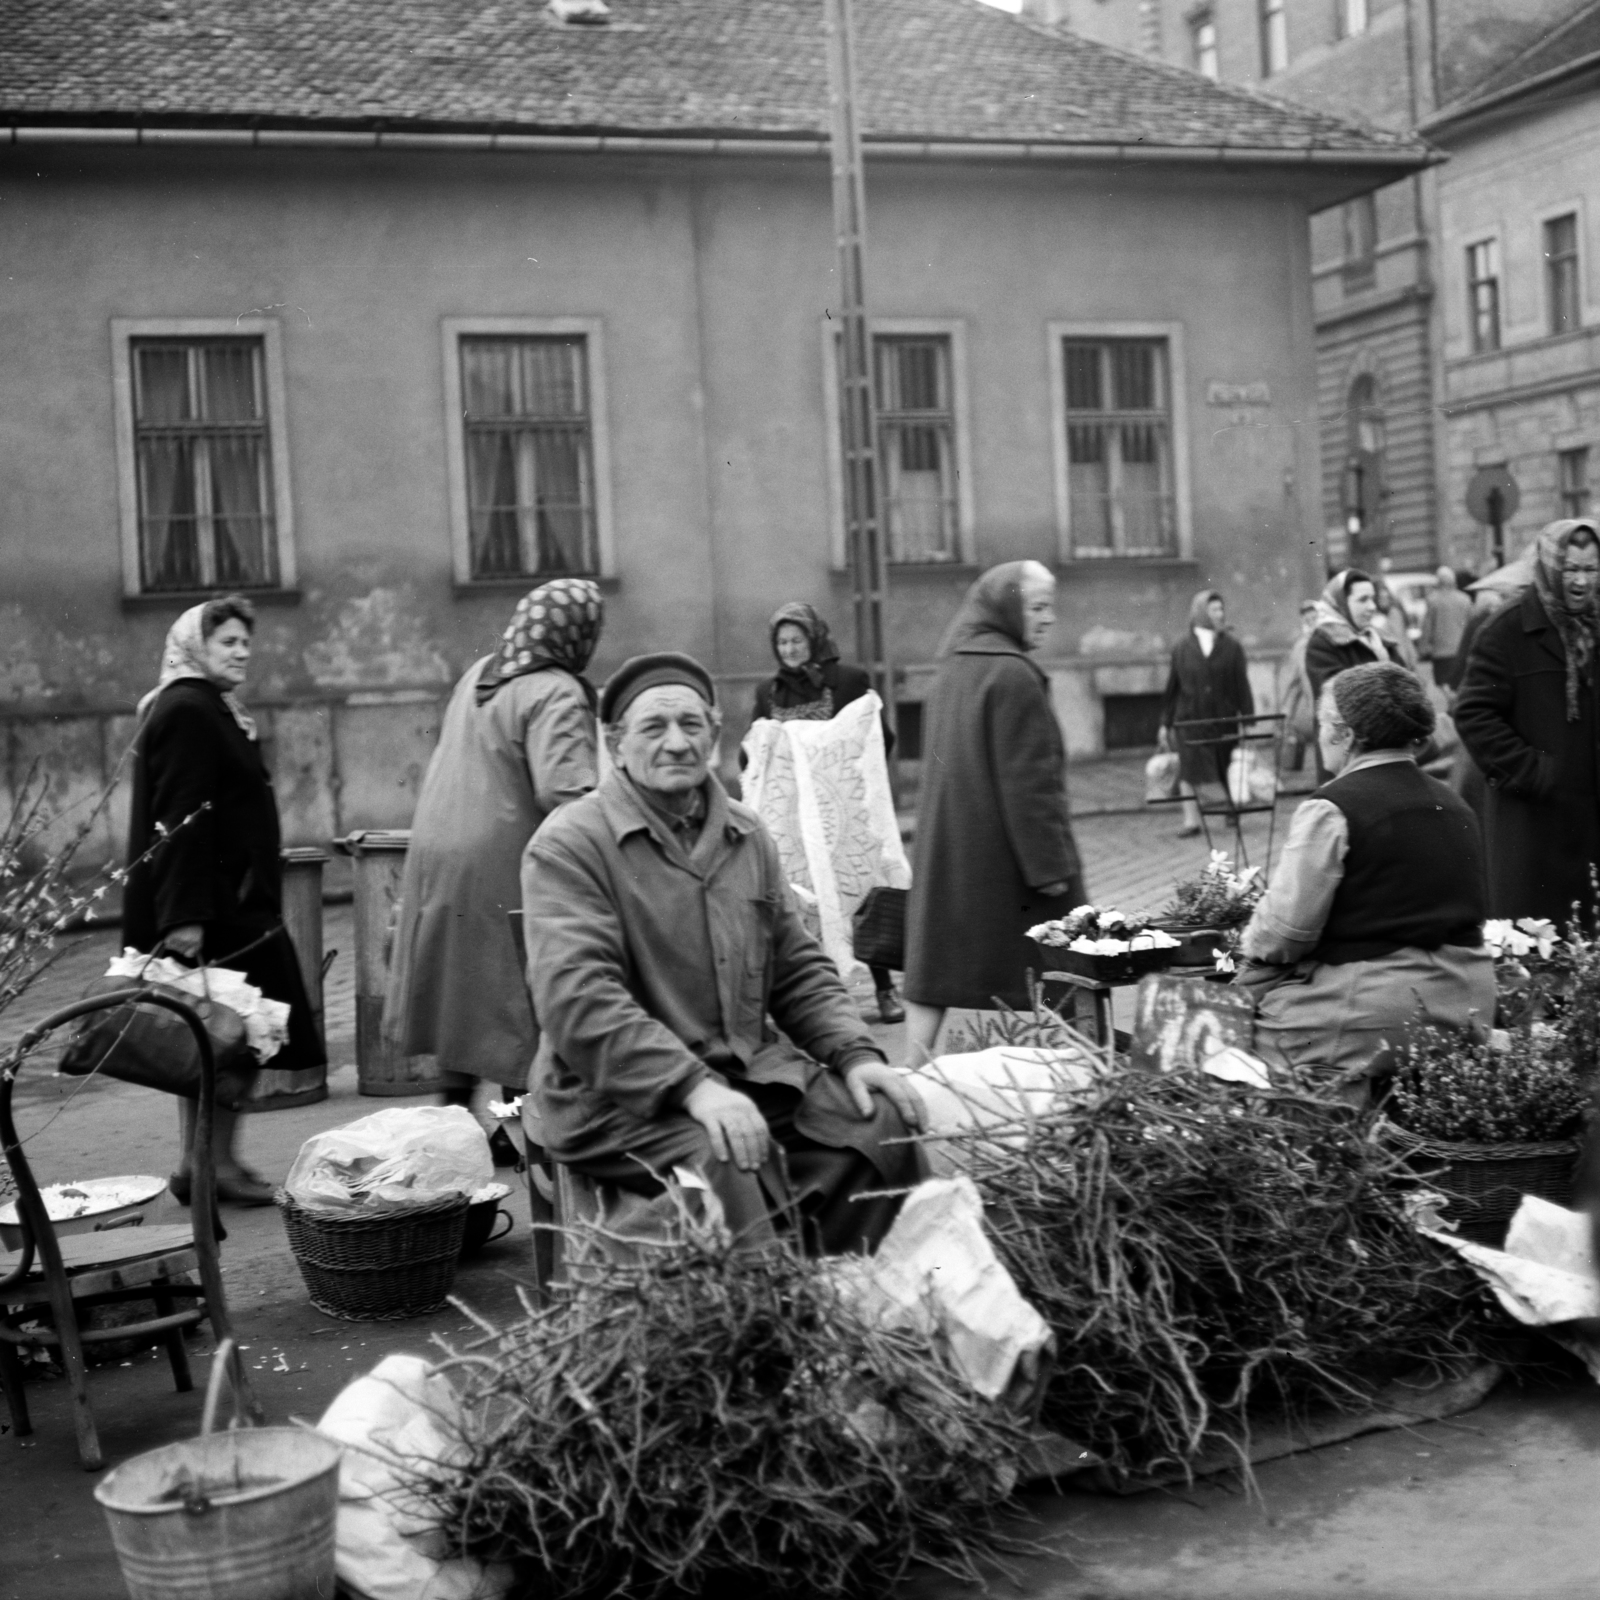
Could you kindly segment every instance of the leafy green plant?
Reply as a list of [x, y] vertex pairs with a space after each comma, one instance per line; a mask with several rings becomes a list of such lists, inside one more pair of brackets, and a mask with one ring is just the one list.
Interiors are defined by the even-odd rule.
[[1162, 919], [1169, 924], [1184, 924], [1216, 929], [1242, 927], [1249, 919], [1266, 886], [1259, 868], [1251, 867], [1237, 872], [1227, 852], [1215, 849], [1198, 877], [1177, 883], [1173, 899], [1162, 913]]

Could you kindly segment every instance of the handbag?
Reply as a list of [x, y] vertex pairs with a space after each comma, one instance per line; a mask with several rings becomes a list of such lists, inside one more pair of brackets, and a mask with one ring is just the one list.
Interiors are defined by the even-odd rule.
[[866, 964], [903, 972], [905, 968], [905, 930], [909, 890], [879, 886], [870, 890], [852, 916], [852, 947], [855, 957]]
[[1176, 798], [1180, 792], [1181, 772], [1181, 759], [1175, 751], [1159, 751], [1145, 763], [1145, 803], [1149, 804]]
[[[89, 1015], [69, 1041], [57, 1066], [62, 1074], [82, 1077], [98, 1071], [108, 1077], [190, 1099], [199, 1098], [201, 1084], [200, 1051], [187, 1020], [163, 1007], [140, 1005], [136, 1000]], [[211, 1041], [216, 1071], [215, 1104], [236, 1109], [245, 1099], [255, 1078], [256, 1064], [240, 1014], [218, 1002], [194, 996], [171, 986], [103, 976], [91, 983], [82, 996], [87, 999], [136, 986], [180, 1000], [198, 1015]]]

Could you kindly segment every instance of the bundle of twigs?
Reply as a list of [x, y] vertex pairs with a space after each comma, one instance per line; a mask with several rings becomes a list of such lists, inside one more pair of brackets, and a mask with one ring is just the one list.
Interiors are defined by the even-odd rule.
[[1118, 1473], [1137, 1475], [1189, 1462], [1226, 1441], [1244, 1453], [1252, 1416], [1365, 1406], [1382, 1383], [1410, 1373], [1441, 1373], [1477, 1357], [1487, 1333], [1480, 1292], [1469, 1270], [1414, 1230], [1403, 1209], [1408, 1179], [1398, 1158], [1370, 1137], [1370, 1120], [1310, 1096], [1263, 1094], [1192, 1073], [1156, 1076], [1121, 1070], [1018, 1126], [958, 1135], [1005, 1264], [1057, 1333], [1059, 1362], [1043, 1407], [1045, 1422], [1101, 1453]]
[[549, 1303], [464, 1349], [449, 1362], [464, 1393], [464, 1462], [429, 1491], [456, 1549], [520, 1565], [529, 1594], [649, 1597], [735, 1586], [744, 1595], [882, 1596], [918, 1561], [971, 1580], [1000, 1547], [995, 1515], [1010, 1489], [1022, 1440], [1016, 1420], [971, 1395], [927, 1343], [910, 1334], [871, 1329], [852, 1311], [828, 1271], [783, 1249], [752, 1255], [701, 1229], [680, 1242], [646, 1249], [638, 1265], [589, 1260], [580, 1286], [558, 1287]]

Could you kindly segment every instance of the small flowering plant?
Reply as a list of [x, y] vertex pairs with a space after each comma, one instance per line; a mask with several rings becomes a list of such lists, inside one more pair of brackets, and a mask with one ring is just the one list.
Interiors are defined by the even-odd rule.
[[1579, 1130], [1590, 1098], [1587, 1086], [1573, 1064], [1567, 1042], [1557, 1029], [1538, 1023], [1526, 1031], [1498, 1032], [1480, 1041], [1451, 1030], [1429, 1027], [1416, 1028], [1399, 1056], [1387, 1109], [1394, 1121], [1413, 1134], [1441, 1141], [1494, 1144], [1547, 1142], [1572, 1138]]
[[1236, 870], [1227, 851], [1213, 850], [1206, 865], [1197, 878], [1179, 882], [1175, 887], [1173, 900], [1163, 913], [1163, 920], [1171, 924], [1181, 924], [1221, 930], [1245, 925], [1265, 890], [1265, 881], [1258, 866]]
[[1066, 947], [1082, 954], [1101, 955], [1122, 955], [1131, 951], [1175, 948], [1179, 942], [1162, 930], [1150, 927], [1146, 919], [1114, 909], [1084, 905], [1076, 908], [1065, 917], [1036, 925], [1028, 930], [1028, 937], [1040, 944], [1051, 947]]

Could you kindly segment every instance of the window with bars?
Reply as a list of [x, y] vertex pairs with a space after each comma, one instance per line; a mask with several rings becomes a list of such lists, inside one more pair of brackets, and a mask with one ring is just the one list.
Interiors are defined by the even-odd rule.
[[153, 593], [218, 588], [276, 588], [279, 578], [271, 451], [262, 340], [246, 338], [134, 339], [130, 344], [141, 591]]
[[1545, 221], [1543, 228], [1550, 334], [1555, 335], [1575, 331], [1580, 325], [1578, 238], [1576, 214], [1568, 214]]
[[1216, 81], [1220, 75], [1216, 23], [1212, 12], [1203, 12], [1190, 19], [1191, 64], [1196, 72]]
[[1165, 339], [1116, 339], [1091, 341], [1070, 337], [1063, 339], [1069, 514], [1073, 556], [1164, 556], [1177, 554], [1168, 347]]
[[879, 492], [888, 561], [902, 564], [952, 562], [961, 559], [955, 421], [952, 387], [951, 339], [946, 335], [876, 335], [874, 351], [879, 463]]
[[1285, 0], [1259, 0], [1259, 26], [1262, 76], [1269, 76], [1284, 70], [1288, 66], [1289, 57]]
[[462, 336], [459, 341], [471, 579], [541, 577], [596, 573], [598, 566], [587, 340], [582, 336]]
[[1374, 287], [1376, 272], [1377, 223], [1375, 196], [1368, 194], [1346, 203], [1342, 209], [1344, 252], [1342, 283], [1346, 294], [1363, 292]]
[[1592, 508], [1592, 494], [1589, 477], [1589, 448], [1585, 446], [1558, 452], [1558, 488], [1562, 516], [1572, 518], [1590, 516]]
[[1470, 341], [1474, 354], [1500, 349], [1501, 319], [1498, 251], [1497, 241], [1490, 239], [1468, 246], [1466, 256]]

